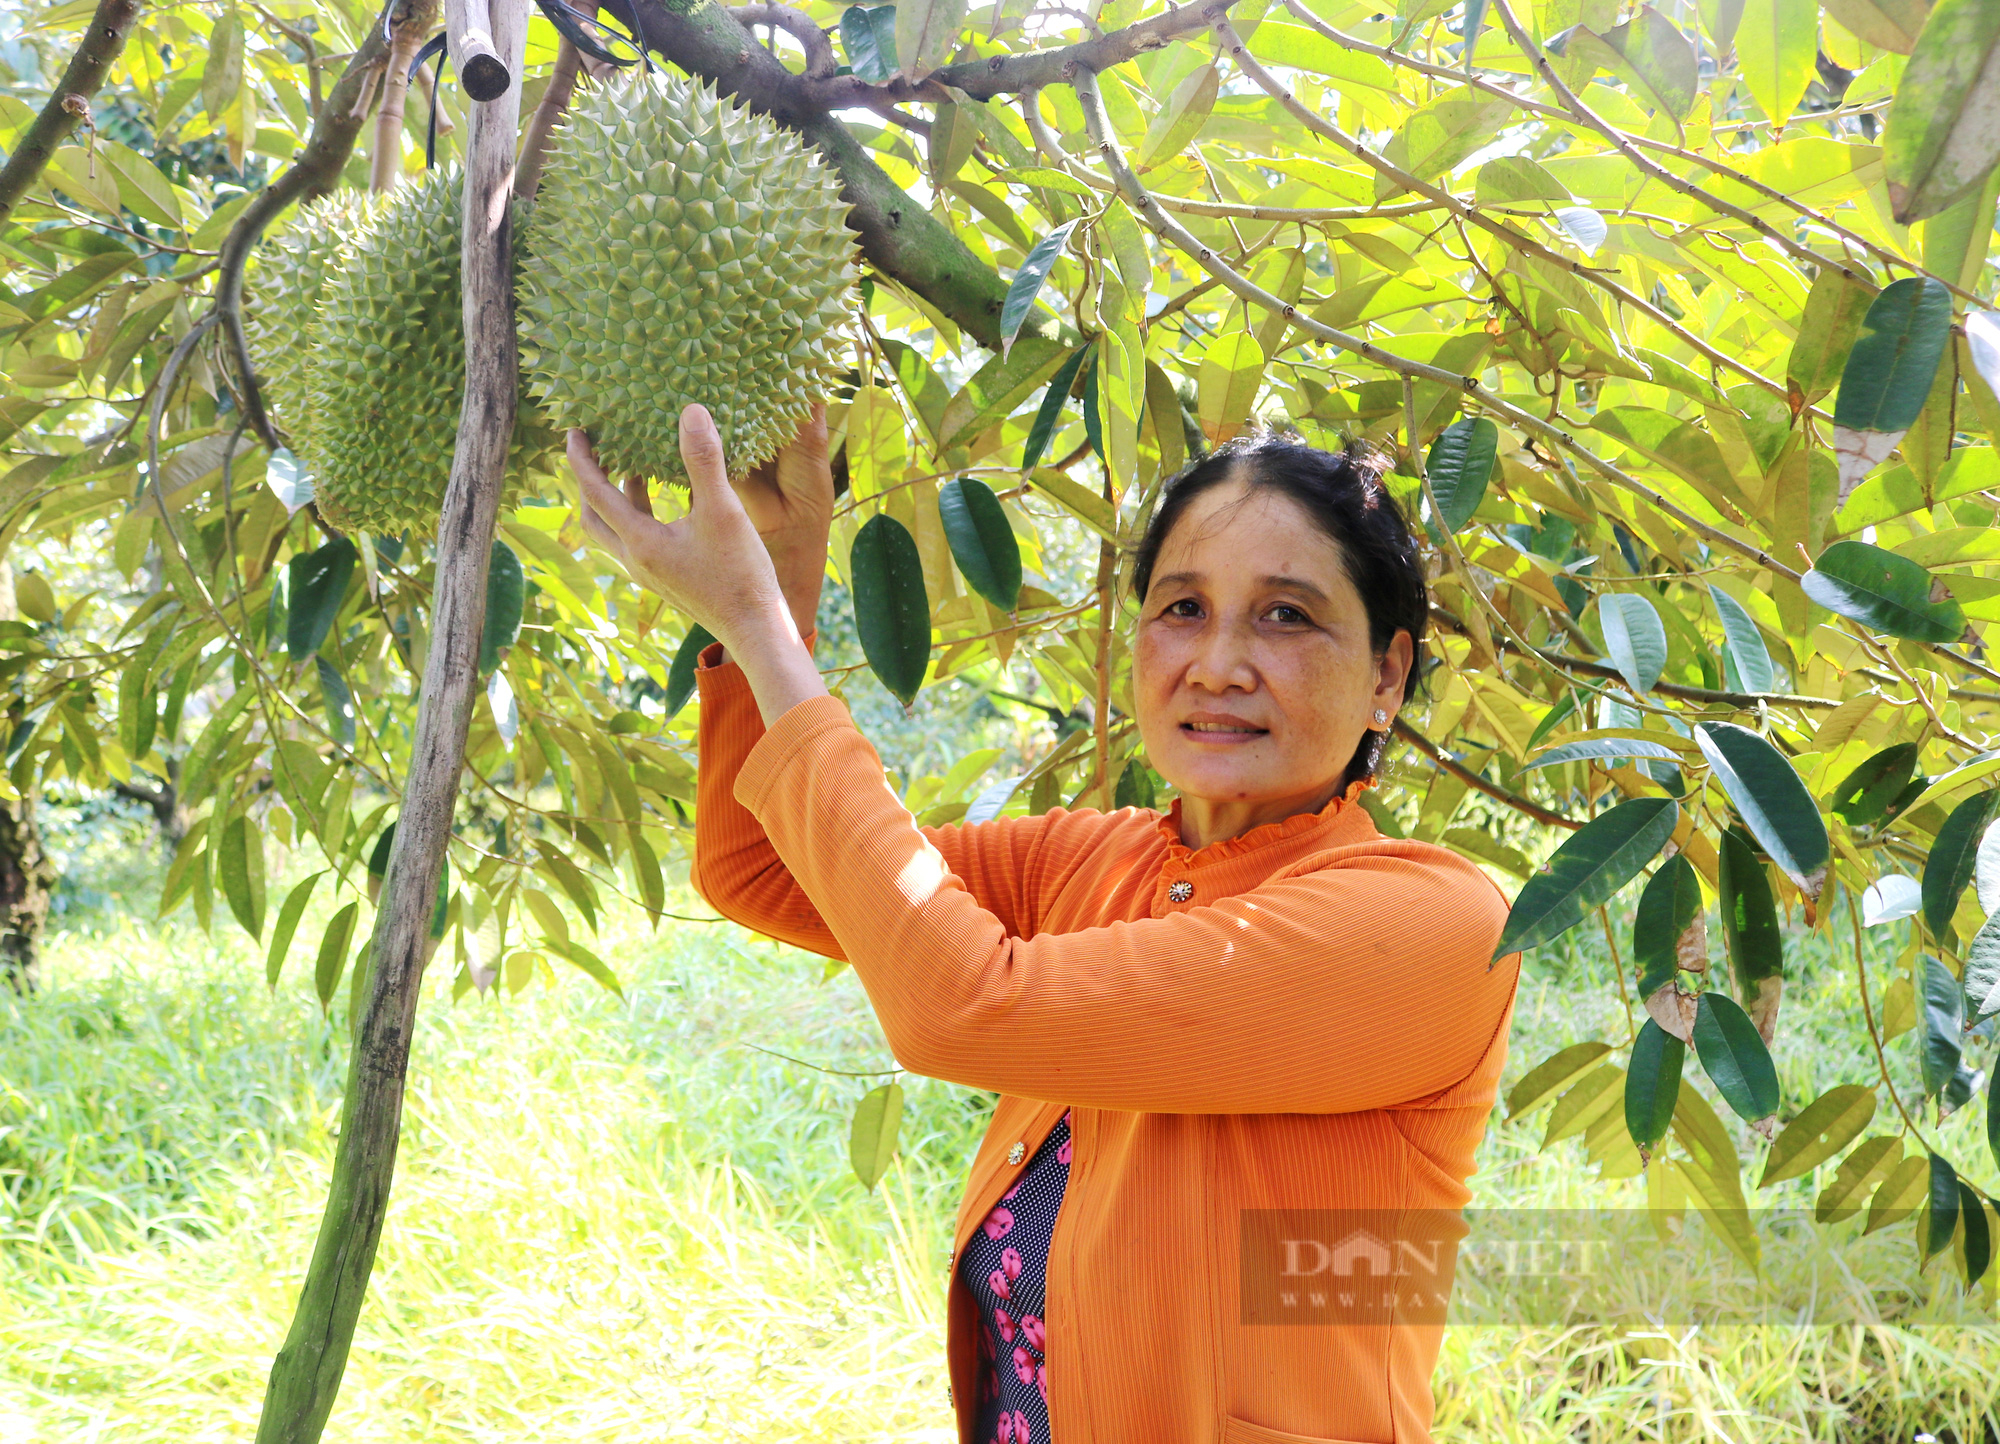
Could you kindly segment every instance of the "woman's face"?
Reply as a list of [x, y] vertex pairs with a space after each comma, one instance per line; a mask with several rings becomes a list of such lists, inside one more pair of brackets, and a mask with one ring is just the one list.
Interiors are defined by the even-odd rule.
[[1152, 765], [1190, 801], [1240, 814], [1248, 826], [1322, 805], [1332, 797], [1377, 708], [1395, 716], [1413, 651], [1408, 633], [1399, 631], [1384, 657], [1372, 655], [1366, 610], [1342, 563], [1339, 546], [1290, 498], [1231, 479], [1195, 497], [1161, 546], [1134, 636], [1134, 691], [1138, 725]]

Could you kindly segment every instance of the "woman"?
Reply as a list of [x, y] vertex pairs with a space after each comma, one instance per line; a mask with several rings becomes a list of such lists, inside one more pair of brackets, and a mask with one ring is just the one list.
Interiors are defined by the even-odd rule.
[[1292, 1236], [1316, 1218], [1456, 1216], [1504, 1063], [1520, 955], [1490, 965], [1507, 904], [1483, 872], [1442, 847], [1382, 837], [1359, 805], [1396, 712], [1410, 697], [1427, 604], [1415, 544], [1372, 470], [1356, 459], [1271, 441], [1222, 451], [1167, 487], [1135, 562], [1134, 706], [1149, 761], [1181, 794], [1169, 812], [1064, 810], [970, 826], [919, 827], [884, 783], [879, 758], [823, 684], [810, 651], [833, 500], [822, 411], [773, 465], [731, 487], [708, 413], [689, 406], [679, 432], [692, 486], [690, 514], [664, 527], [651, 517], [643, 481], [610, 484], [578, 431], [569, 436], [589, 532], [645, 584], [721, 640], [702, 654], [695, 885], [718, 910], [764, 934], [852, 963], [904, 1067], [1002, 1095], [972, 1168], [956, 1229], [946, 1348], [963, 1444], [1273, 1444], [1428, 1440], [1439, 1310], [1300, 1319], [1282, 1300], [1336, 1252]]

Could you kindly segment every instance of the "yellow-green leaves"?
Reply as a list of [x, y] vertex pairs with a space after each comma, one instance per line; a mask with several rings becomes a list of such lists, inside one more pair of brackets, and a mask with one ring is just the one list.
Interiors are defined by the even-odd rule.
[[1562, 1092], [1595, 1067], [1611, 1050], [1608, 1044], [1593, 1040], [1569, 1046], [1534, 1067], [1511, 1087], [1507, 1096], [1507, 1118], [1511, 1121], [1525, 1115]]
[[1806, 1174], [1841, 1151], [1865, 1129], [1874, 1116], [1879, 1101], [1872, 1087], [1859, 1084], [1844, 1084], [1833, 1087], [1795, 1116], [1773, 1142], [1757, 1187], [1764, 1187]]
[[358, 901], [350, 901], [331, 919], [322, 937], [316, 960], [314, 977], [316, 994], [324, 1010], [330, 1007], [333, 995], [343, 969], [355, 930], [359, 905]]
[[966, 0], [900, 0], [893, 8], [895, 52], [905, 74], [915, 77], [924, 75], [943, 64], [966, 13]]
[[1598, 597], [1599, 619], [1610, 658], [1633, 691], [1642, 695], [1651, 690], [1659, 678], [1667, 660], [1667, 641], [1664, 625], [1656, 608], [1649, 599], [1639, 592], [1607, 592]]
[[1200, 130], [1213, 108], [1220, 84], [1220, 72], [1214, 64], [1201, 66], [1181, 81], [1149, 126], [1135, 156], [1136, 169], [1144, 172], [1161, 160], [1177, 157]]
[[1812, 284], [1787, 361], [1786, 382], [1802, 405], [1816, 402], [1837, 384], [1876, 292], [1830, 267], [1822, 269]]
[[1910, 54], [1924, 26], [1930, 7], [1930, 0], [1821, 0], [1825, 14], [1859, 39], [1879, 48], [1906, 55]]
[[1810, 899], [1816, 899], [1824, 882], [1830, 844], [1823, 818], [1792, 763], [1761, 736], [1747, 728], [1726, 722], [1701, 722], [1695, 727], [1695, 738], [1713, 773], [1754, 839]]
[[1773, 123], [1782, 126], [1793, 114], [1814, 76], [1817, 51], [1818, 0], [1745, 0], [1736, 39], [1737, 60], [1744, 82], [1760, 108]]
[[1580, 26], [1572, 35], [1567, 52], [1570, 57], [1587, 60], [1624, 78], [1635, 100], [1651, 109], [1664, 111], [1677, 122], [1685, 120], [1693, 106], [1699, 83], [1697, 58], [1693, 45], [1667, 17], [1651, 5], [1644, 6], [1629, 20], [1600, 34]]
[[1808, 598], [1881, 634], [1937, 643], [1957, 641], [1966, 627], [1963, 610], [1931, 573], [1914, 561], [1870, 544], [1851, 540], [1835, 542], [1822, 552], [1800, 583]]
[[218, 879], [233, 915], [251, 936], [261, 941], [265, 906], [264, 862], [262, 836], [255, 822], [248, 815], [239, 815], [227, 821], [222, 830], [217, 855]]
[[1903, 1145], [1895, 1136], [1879, 1136], [1866, 1141], [1854, 1149], [1836, 1171], [1834, 1179], [1820, 1193], [1815, 1204], [1815, 1219], [1821, 1223], [1845, 1221], [1859, 1213], [1862, 1203], [1903, 1160]]
[[903, 1090], [898, 1083], [890, 1082], [871, 1090], [856, 1107], [850, 1127], [849, 1156], [854, 1174], [870, 1192], [886, 1172], [895, 1154], [904, 1098]]
[[1942, 283], [1927, 277], [1905, 277], [1886, 286], [1870, 305], [1843, 368], [1835, 408], [1835, 450], [1840, 462], [1840, 502], [1895, 446], [1917, 418], [1929, 396], [1951, 329], [1951, 296]]
[[1484, 497], [1497, 455], [1498, 429], [1492, 421], [1483, 417], [1467, 417], [1450, 424], [1439, 433], [1426, 456], [1425, 470], [1440, 511], [1440, 521], [1447, 531], [1455, 533], [1464, 528]]
[[1894, 219], [1906, 225], [1938, 214], [1982, 185], [2000, 160], [2000, 7], [1987, 0], [1938, 0], [1916, 43], [1897, 90], [1883, 144]]
[[267, 984], [276, 987], [292, 940], [304, 911], [318, 882], [326, 874], [323, 870], [313, 873], [292, 888], [282, 905], [275, 925], [267, 959]]
[[1608, 810], [1564, 841], [1542, 870], [1529, 879], [1515, 899], [1492, 959], [1553, 940], [1614, 894], [1660, 852], [1679, 819], [1679, 808], [1672, 798], [1649, 798], [1625, 802]]
[[978, 479], [968, 477], [948, 481], [938, 491], [938, 507], [952, 555], [968, 585], [997, 608], [1010, 612], [1014, 611], [1023, 578], [1019, 546], [1003, 508], [991, 488]]
[[1267, 360], [1253, 333], [1240, 327], [1224, 333], [1209, 344], [1201, 363], [1198, 382], [1198, 416], [1203, 430], [1213, 445], [1227, 441], [1242, 431], [1250, 418]]
[[912, 703], [929, 666], [931, 639], [930, 612], [919, 551], [908, 530], [891, 516], [881, 513], [869, 519], [856, 535], [849, 559], [858, 634], [866, 659], [877, 677], [906, 707]]

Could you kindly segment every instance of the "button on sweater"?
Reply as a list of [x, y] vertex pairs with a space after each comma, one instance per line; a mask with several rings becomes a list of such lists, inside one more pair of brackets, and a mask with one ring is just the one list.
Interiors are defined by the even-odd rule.
[[980, 1444], [980, 1302], [956, 1262], [1065, 1117], [1073, 1156], [1047, 1249], [1042, 1357], [1050, 1438], [1077, 1444], [1428, 1444], [1442, 1319], [1392, 1311], [1385, 1323], [1272, 1323], [1258, 1313], [1256, 1222], [1284, 1209], [1452, 1213], [1470, 1200], [1475, 1150], [1491, 1119], [1518, 979], [1519, 954], [1493, 958], [1508, 904], [1477, 866], [1440, 846], [1381, 836], [1351, 789], [1325, 806], [1194, 850], [1180, 840], [1179, 811], [1060, 809], [969, 826], [919, 827], [886, 782], [880, 759], [836, 697], [800, 701], [766, 730], [742, 671], [709, 648], [698, 670], [700, 757], [693, 884], [716, 910], [766, 935], [851, 964], [898, 1062], [913, 1071], [1000, 1094], [960, 1203], [949, 1280], [945, 1345], [960, 1444]]

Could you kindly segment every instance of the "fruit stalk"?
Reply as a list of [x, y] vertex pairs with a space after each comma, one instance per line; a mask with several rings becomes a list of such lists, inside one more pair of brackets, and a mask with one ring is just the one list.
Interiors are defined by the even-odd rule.
[[[511, 190], [521, 89], [514, 78], [498, 98], [471, 106], [463, 214], [462, 287], [467, 366], [457, 445], [438, 534], [432, 634], [405, 793], [371, 946], [365, 1008], [355, 1035], [328, 1203], [290, 1333], [273, 1363], [257, 1444], [317, 1444], [337, 1395], [380, 1236], [395, 1166], [406, 1072], [420, 980], [432, 947], [430, 926], [462, 768], [485, 606], [486, 574], [517, 401], [518, 364], [511, 295]], [[495, 0], [491, 14], [494, 45], [518, 78], [527, 25], [527, 0]]]

